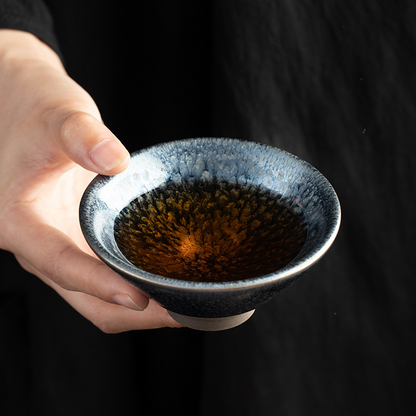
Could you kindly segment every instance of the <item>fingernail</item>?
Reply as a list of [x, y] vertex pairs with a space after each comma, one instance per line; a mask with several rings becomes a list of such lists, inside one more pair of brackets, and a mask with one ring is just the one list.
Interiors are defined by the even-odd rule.
[[136, 311], [143, 311], [144, 309], [135, 303], [129, 295], [125, 294], [117, 294], [113, 296], [114, 303], [115, 302], [120, 305]]
[[110, 170], [124, 162], [129, 156], [127, 150], [121, 145], [117, 143], [110, 139], [106, 139], [100, 143], [95, 146], [90, 153], [90, 157], [94, 164], [101, 170], [105, 171], [105, 172]]

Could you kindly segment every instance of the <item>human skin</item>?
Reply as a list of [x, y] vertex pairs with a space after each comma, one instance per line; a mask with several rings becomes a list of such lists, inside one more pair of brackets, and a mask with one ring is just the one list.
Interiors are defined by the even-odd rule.
[[93, 255], [82, 235], [78, 219], [78, 207], [83, 191], [96, 174], [113, 175], [121, 172], [129, 165], [129, 154], [122, 144], [102, 123], [98, 108], [89, 94], [67, 75], [59, 58], [53, 50], [31, 34], [21, 31], [1, 29], [0, 34], [0, 211], [0, 248], [12, 252], [22, 267], [51, 287], [77, 311], [107, 334], [133, 330], [179, 326], [165, 310], [130, 285]]

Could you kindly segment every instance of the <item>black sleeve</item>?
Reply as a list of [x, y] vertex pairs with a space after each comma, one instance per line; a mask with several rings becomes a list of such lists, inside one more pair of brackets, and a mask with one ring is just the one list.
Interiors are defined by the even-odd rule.
[[53, 20], [50, 12], [42, 0], [0, 0], [0, 28], [14, 29], [29, 32], [36, 36], [51, 47], [60, 55], [59, 45], [53, 29]]

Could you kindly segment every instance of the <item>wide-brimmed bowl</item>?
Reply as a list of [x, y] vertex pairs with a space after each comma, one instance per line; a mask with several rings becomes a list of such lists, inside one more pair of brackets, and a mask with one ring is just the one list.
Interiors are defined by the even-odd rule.
[[[247, 320], [258, 307], [273, 298], [277, 292], [285, 288], [304, 273], [324, 255], [334, 241], [340, 225], [340, 205], [334, 189], [322, 174], [308, 163], [289, 153], [271, 146], [233, 139], [217, 138], [201, 138], [169, 142], [147, 148], [132, 154], [130, 165], [123, 173], [113, 176], [97, 176], [86, 189], [80, 204], [80, 221], [82, 230], [88, 243], [99, 258], [110, 267], [166, 309], [174, 319], [188, 327], [204, 330], [220, 330], [233, 327]], [[278, 269], [259, 276], [239, 280], [206, 282], [181, 280], [152, 273], [136, 266], [122, 254], [115, 236], [115, 223], [122, 210], [132, 202], [151, 191], [169, 186], [179, 186], [190, 183], [216, 183], [249, 188], [283, 201], [287, 207], [301, 217], [305, 228], [305, 238], [298, 253], [289, 263]]]

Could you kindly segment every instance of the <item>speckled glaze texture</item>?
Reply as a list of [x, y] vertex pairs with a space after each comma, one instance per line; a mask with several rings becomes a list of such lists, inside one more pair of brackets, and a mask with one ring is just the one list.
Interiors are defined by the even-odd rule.
[[[211, 318], [229, 317], [253, 310], [268, 301], [279, 291], [285, 288], [306, 271], [323, 256], [335, 239], [340, 223], [340, 206], [333, 188], [324, 176], [309, 164], [295, 156], [271, 146], [233, 139], [202, 138], [170, 142], [142, 150], [133, 154], [129, 168], [121, 174], [111, 177], [97, 176], [85, 191], [80, 207], [81, 228], [87, 241], [95, 253], [109, 266], [168, 310], [178, 314], [194, 317]], [[306, 240], [299, 254], [285, 267], [273, 273], [251, 279], [212, 283], [176, 280], [152, 274], [139, 269], [128, 261], [119, 250], [114, 237], [114, 222], [120, 211], [136, 198], [158, 187], [162, 187], [169, 183], [180, 184], [186, 181], [219, 181], [248, 185], [268, 190], [291, 204], [291, 209], [302, 213], [307, 223], [307, 233]]]

